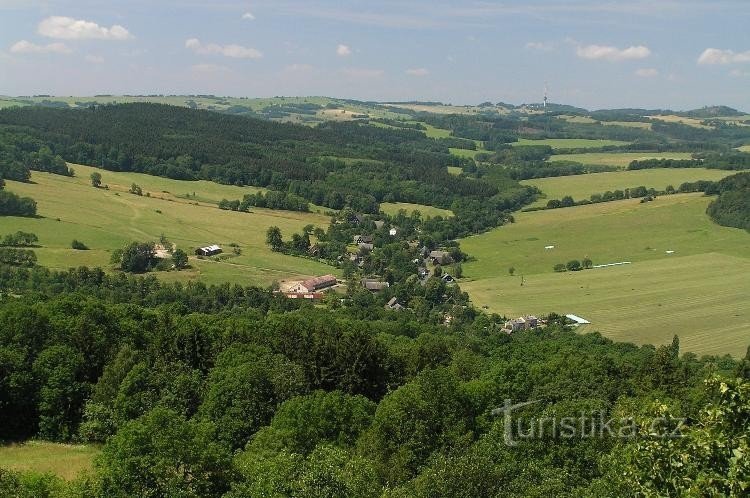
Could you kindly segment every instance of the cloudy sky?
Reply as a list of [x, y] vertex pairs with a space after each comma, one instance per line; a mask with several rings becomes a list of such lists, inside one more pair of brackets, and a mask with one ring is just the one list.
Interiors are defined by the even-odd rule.
[[750, 111], [750, 36], [746, 27], [750, 14], [750, 0], [642, 0], [620, 1], [596, 0], [451, 1], [439, 0], [264, 0], [250, 1], [224, 0], [0, 0], [0, 95], [52, 94], [57, 95], [206, 93], [237, 96], [320, 95], [370, 100], [436, 100], [458, 104], [501, 101], [517, 103], [541, 101], [546, 82], [551, 101], [589, 107], [651, 107], [684, 109], [720, 103]]

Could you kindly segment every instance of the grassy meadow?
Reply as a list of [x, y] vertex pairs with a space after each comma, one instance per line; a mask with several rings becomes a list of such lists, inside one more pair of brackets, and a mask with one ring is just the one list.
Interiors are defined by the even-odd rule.
[[510, 145], [517, 146], [540, 145], [548, 145], [555, 149], [589, 148], [597, 148], [607, 146], [612, 146], [627, 145], [629, 142], [613, 140], [576, 139], [526, 139], [522, 138]]
[[[38, 204], [38, 218], [0, 217], [0, 234], [23, 230], [39, 235], [41, 248], [36, 249], [40, 264], [56, 269], [65, 269], [82, 265], [108, 267], [111, 252], [131, 241], [157, 240], [163, 234], [191, 255], [196, 247], [218, 242], [231, 255], [230, 243], [238, 244], [243, 254], [220, 262], [209, 259], [190, 258], [191, 269], [178, 272], [157, 272], [158, 277], [168, 280], [198, 279], [208, 283], [228, 281], [245, 285], [266, 284], [280, 279], [331, 273], [335, 269], [321, 263], [271, 252], [265, 244], [265, 233], [269, 226], [278, 225], [286, 239], [308, 224], [326, 227], [330, 218], [320, 214], [251, 208], [250, 214], [219, 210], [215, 203], [222, 198], [237, 199], [257, 188], [226, 186], [208, 182], [188, 182], [130, 173], [116, 173], [100, 170], [104, 183], [109, 185], [109, 190], [92, 188], [88, 177], [93, 168], [75, 166], [76, 176], [72, 178], [44, 173], [33, 172], [31, 184], [7, 182], [8, 190], [34, 198]], [[145, 196], [137, 196], [126, 192], [133, 181], [142, 187]], [[72, 239], [78, 239], [90, 247], [88, 251], [71, 250]]]
[[99, 447], [92, 445], [82, 445], [62, 444], [39, 441], [30, 441], [20, 444], [12, 444], [0, 445], [0, 467], [18, 471], [32, 471], [42, 473], [51, 473], [67, 480], [73, 479], [81, 472], [91, 470], [93, 466], [93, 461], [100, 451]]
[[589, 165], [604, 165], [620, 167], [624, 169], [634, 160], [660, 159], [691, 159], [692, 154], [685, 152], [655, 152], [651, 153], [637, 152], [592, 152], [590, 153], [568, 154], [557, 154], [550, 157], [549, 161], [562, 161], [567, 160]]
[[409, 203], [395, 202], [393, 203], [382, 203], [380, 206], [382, 212], [392, 216], [397, 214], [399, 210], [403, 209], [409, 214], [415, 210], [419, 210], [423, 217], [433, 217], [437, 216], [448, 217], [454, 216], [452, 210], [443, 209], [431, 206]]
[[[509, 316], [531, 313], [543, 314], [551, 311], [576, 314], [593, 322], [588, 327], [616, 340], [660, 344], [669, 342], [674, 334], [679, 334], [684, 352], [743, 355], [750, 340], [750, 310], [746, 304], [750, 291], [750, 234], [742, 230], [715, 225], [704, 212], [711, 199], [700, 194], [680, 194], [658, 198], [655, 202], [641, 204], [634, 199], [554, 210], [516, 214], [514, 224], [462, 240], [462, 249], [476, 259], [463, 265], [465, 278], [461, 284], [477, 306], [487, 306], [489, 310]], [[595, 264], [629, 261], [633, 264], [574, 272], [554, 273], [553, 265], [589, 256]], [[515, 276], [509, 276], [509, 267], [515, 268]]]
[[641, 186], [662, 190], [670, 184], [676, 188], [683, 182], [692, 182], [700, 180], [708, 180], [717, 181], [736, 172], [731, 171], [700, 168], [660, 168], [654, 169], [609, 172], [535, 179], [521, 181], [522, 184], [537, 186], [545, 196], [532, 204], [533, 207], [546, 205], [548, 199], [560, 199], [568, 194], [576, 200], [588, 199], [592, 194]]

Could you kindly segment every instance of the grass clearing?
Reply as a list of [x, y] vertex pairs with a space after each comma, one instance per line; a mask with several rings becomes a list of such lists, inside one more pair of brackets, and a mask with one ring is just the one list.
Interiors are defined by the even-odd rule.
[[473, 159], [478, 154], [487, 151], [481, 150], [474, 150], [455, 148], [449, 148], [450, 153], [459, 157], [471, 158]]
[[463, 172], [463, 169], [460, 167], [452, 166], [448, 166], [447, 169], [450, 174], [458, 176], [459, 175]]
[[446, 217], [451, 217], [454, 215], [452, 211], [431, 206], [408, 203], [397, 202], [395, 203], [381, 203], [380, 207], [381, 211], [391, 216], [396, 215], [400, 209], [406, 210], [407, 214], [411, 214], [412, 211], [417, 210], [424, 216], [433, 217], [439, 216]]
[[100, 452], [100, 447], [93, 445], [80, 445], [62, 444], [40, 441], [29, 441], [25, 443], [0, 445], [0, 468], [6, 468], [18, 471], [32, 471], [42, 473], [52, 473], [66, 480], [71, 480], [82, 472], [91, 470], [93, 466], [93, 460]]
[[583, 164], [592, 165], [607, 165], [625, 168], [634, 160], [660, 159], [691, 159], [693, 154], [686, 152], [603, 152], [594, 152], [590, 153], [568, 154], [557, 154], [550, 157], [549, 161], [562, 161], [566, 160], [579, 162]]
[[702, 129], [713, 129], [713, 126], [710, 126], [702, 124], [703, 119], [692, 118], [674, 115], [655, 115], [649, 117], [653, 120], [662, 121], [668, 123], [677, 123]]
[[[700, 194], [682, 194], [659, 198], [654, 202], [643, 204], [634, 199], [572, 208], [516, 214], [514, 224], [461, 240], [462, 249], [477, 260], [462, 265], [466, 279], [460, 284], [477, 306], [487, 305], [489, 310], [510, 316], [531, 313], [543, 314], [552, 311], [577, 314], [593, 322], [588, 327], [616, 340], [661, 344], [669, 342], [674, 334], [679, 334], [684, 352], [743, 355], [750, 340], [750, 310], [747, 306], [747, 297], [750, 293], [750, 235], [746, 231], [715, 225], [704, 212], [711, 199]], [[589, 257], [597, 264], [632, 260], [631, 265], [555, 274], [552, 269], [555, 264]], [[508, 267], [515, 267], [515, 276], [509, 276]], [[522, 273], [526, 282], [519, 286]]]
[[738, 150], [744, 152], [750, 152], [750, 145], [746, 145], [739, 147]]
[[510, 145], [515, 146], [542, 145], [548, 145], [555, 149], [597, 148], [607, 146], [617, 146], [630, 144], [629, 142], [613, 140], [576, 139], [528, 139], [522, 138]]
[[[326, 227], [330, 218], [319, 214], [252, 208], [250, 214], [219, 210], [213, 202], [225, 197], [232, 199], [241, 198], [242, 194], [256, 190], [248, 187], [225, 186], [209, 182], [189, 182], [129, 173], [115, 173], [99, 170], [109, 190], [90, 187], [88, 175], [93, 168], [76, 166], [76, 176], [72, 178], [37, 172], [32, 173], [32, 185], [7, 181], [8, 190], [34, 198], [38, 204], [39, 218], [0, 217], [0, 234], [21, 230], [33, 232], [39, 236], [42, 247], [36, 250], [40, 264], [56, 269], [65, 269], [82, 265], [108, 267], [111, 252], [131, 241], [157, 240], [162, 233], [191, 255], [195, 247], [215, 242], [223, 246], [226, 252], [231, 252], [230, 243], [238, 243], [243, 253], [222, 263], [190, 257], [191, 269], [178, 272], [156, 272], [157, 276], [166, 280], [200, 280], [210, 284], [226, 281], [248, 285], [264, 285], [276, 280], [336, 272], [334, 268], [314, 261], [271, 252], [265, 243], [265, 232], [269, 226], [278, 225], [286, 239], [308, 224]], [[138, 183], [151, 197], [133, 195], [127, 192], [132, 182]], [[90, 251], [75, 251], [69, 246], [74, 238], [88, 244]], [[178, 197], [162, 190], [179, 193], [195, 191], [197, 200]]]
[[521, 181], [522, 184], [536, 186], [543, 192], [544, 198], [538, 199], [531, 207], [544, 206], [549, 199], [560, 199], [569, 194], [576, 200], [588, 199], [593, 194], [641, 186], [662, 190], [671, 185], [677, 188], [681, 183], [702, 180], [717, 181], [736, 172], [731, 171], [700, 168], [660, 168], [656, 169], [619, 171], [526, 180]]

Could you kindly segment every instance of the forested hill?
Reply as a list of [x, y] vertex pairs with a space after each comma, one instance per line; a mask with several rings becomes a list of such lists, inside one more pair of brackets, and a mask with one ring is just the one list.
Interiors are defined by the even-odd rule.
[[527, 198], [529, 193], [512, 181], [491, 183], [449, 175], [446, 167], [467, 161], [450, 155], [447, 140], [428, 138], [420, 131], [369, 126], [358, 123], [326, 123], [314, 128], [156, 104], [124, 104], [101, 106], [78, 110], [33, 107], [0, 110], [0, 145], [16, 148], [16, 152], [45, 146], [67, 161], [98, 166], [109, 170], [134, 171], [180, 179], [207, 179], [222, 183], [259, 186], [294, 193], [314, 203], [336, 209], [349, 206], [358, 211], [375, 212], [380, 201], [402, 201], [453, 208], [456, 201], [485, 202], [501, 194], [492, 207], [499, 209], [512, 208]]

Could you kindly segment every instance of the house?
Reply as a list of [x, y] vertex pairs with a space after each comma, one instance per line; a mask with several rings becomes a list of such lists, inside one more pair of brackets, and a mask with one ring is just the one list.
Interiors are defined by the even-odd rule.
[[536, 316], [530, 315], [524, 316], [507, 321], [504, 325], [504, 329], [508, 332], [515, 332], [535, 328], [539, 326], [539, 320]]
[[455, 282], [455, 279], [449, 274], [446, 273], [442, 275], [441, 279], [446, 283], [451, 283]]
[[389, 234], [391, 236], [396, 236], [398, 232], [398, 229], [394, 227], [392, 227], [391, 229], [390, 227]]
[[392, 297], [385, 306], [385, 310], [386, 309], [397, 311], [404, 309], [402, 305], [399, 303], [397, 298], [396, 297]]
[[376, 220], [374, 222], [376, 229], [380, 229], [384, 226], [385, 222], [381, 220]]
[[369, 235], [354, 235], [353, 240], [354, 244], [372, 244], [373, 242], [373, 237]]
[[320, 254], [320, 246], [317, 244], [313, 244], [308, 250], [308, 255], [313, 256], [319, 256]]
[[434, 266], [438, 264], [442, 265], [449, 264], [453, 262], [452, 258], [448, 252], [439, 250], [435, 250], [430, 252], [428, 257], [432, 262]]
[[420, 267], [419, 269], [418, 267], [418, 274], [421, 279], [423, 279], [429, 276], [429, 271], [428, 269], [424, 267]]
[[389, 288], [390, 284], [387, 282], [382, 281], [378, 279], [369, 278], [365, 278], [361, 280], [362, 286], [368, 290], [373, 292], [377, 292]]
[[362, 223], [364, 220], [364, 216], [360, 214], [358, 214], [352, 213], [352, 214], [348, 216], [347, 221], [352, 224], [358, 225]]
[[304, 293], [313, 293], [320, 290], [333, 286], [337, 284], [337, 278], [333, 275], [325, 275], [306, 280], [301, 283], [299, 287], [299, 292]]
[[212, 256], [224, 252], [220, 246], [214, 244], [196, 249], [195, 254], [201, 256]]
[[293, 299], [299, 299], [316, 300], [320, 300], [325, 296], [321, 293], [315, 293], [289, 292], [284, 293], [286, 298]]

